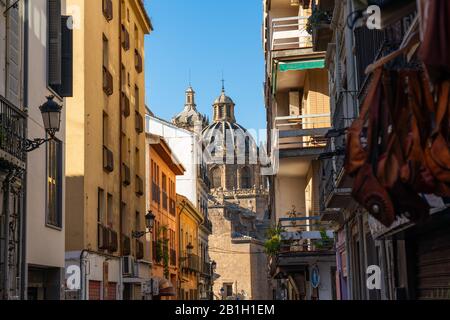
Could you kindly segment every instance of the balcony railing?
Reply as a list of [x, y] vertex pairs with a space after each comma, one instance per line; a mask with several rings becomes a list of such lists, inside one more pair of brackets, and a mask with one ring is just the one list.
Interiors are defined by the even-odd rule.
[[0, 96], [0, 159], [5, 160], [9, 163], [23, 167], [26, 160], [26, 154], [23, 149], [26, 135], [25, 134], [25, 124], [27, 116], [26, 114], [12, 104], [2, 96]]
[[122, 254], [123, 256], [127, 256], [131, 255], [131, 240], [129, 236], [122, 234]]
[[313, 148], [318, 147], [323, 148], [326, 143], [325, 135], [330, 130], [330, 113], [325, 113], [323, 114], [313, 114], [294, 116], [281, 116], [275, 118], [275, 127], [278, 131], [279, 139], [278, 138], [279, 145], [279, 149], [308, 148]]
[[210, 263], [205, 262], [203, 263], [202, 264], [202, 271], [201, 269], [202, 274], [206, 275], [207, 276], [211, 276], [212, 272], [211, 265]]
[[308, 17], [295, 16], [293, 17], [276, 18], [272, 19], [271, 28], [271, 50], [301, 49], [306, 48], [312, 48], [312, 37], [306, 30], [306, 26], [308, 21]]
[[161, 203], [161, 198], [160, 194], [161, 194], [159, 186], [156, 183], [152, 182], [152, 198], [153, 202], [157, 203], [159, 206]]
[[344, 112], [344, 95], [341, 93], [337, 99], [335, 110], [333, 117], [333, 129], [342, 132], [328, 143], [324, 154], [331, 155], [322, 159], [322, 179], [319, 187], [320, 191], [320, 200], [322, 212], [341, 208], [341, 207], [346, 205], [350, 199], [351, 187], [349, 179], [345, 174], [344, 169], [344, 165], [345, 157], [343, 151], [345, 151], [346, 141], [345, 129], [349, 121]]
[[288, 255], [294, 253], [305, 253], [328, 252], [334, 250], [334, 233], [329, 223], [321, 222], [320, 216], [303, 217], [300, 215], [289, 218], [279, 218], [279, 224], [285, 231], [281, 234], [282, 242], [282, 246], [280, 255]]
[[162, 193], [162, 205], [163, 209], [168, 210], [168, 196], [166, 192], [164, 190]]
[[181, 266], [183, 269], [194, 272], [198, 272], [201, 271], [200, 268], [200, 260], [199, 256], [191, 254], [189, 255], [185, 254], [183, 260], [182, 258]]

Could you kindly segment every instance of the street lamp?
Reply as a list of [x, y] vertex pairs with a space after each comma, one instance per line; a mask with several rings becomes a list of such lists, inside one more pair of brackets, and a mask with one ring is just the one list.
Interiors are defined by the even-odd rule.
[[55, 133], [60, 131], [61, 116], [62, 106], [54, 101], [54, 96], [52, 95], [47, 97], [47, 101], [39, 107], [42, 115], [44, 127], [47, 134], [50, 138], [38, 138], [33, 140], [25, 139], [24, 152], [30, 152], [35, 150], [45, 143], [55, 139]]
[[146, 214], [145, 219], [146, 229], [149, 231], [136, 231], [132, 232], [132, 236], [137, 239], [141, 238], [147, 234], [152, 232], [156, 216], [154, 215], [152, 211], [150, 211]]
[[214, 273], [217, 267], [217, 263], [214, 261], [211, 262], [211, 267], [212, 273]]

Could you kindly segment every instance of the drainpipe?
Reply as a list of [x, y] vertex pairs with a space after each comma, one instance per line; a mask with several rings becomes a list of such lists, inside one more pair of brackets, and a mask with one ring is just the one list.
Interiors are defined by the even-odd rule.
[[[21, 278], [21, 300], [27, 300], [28, 275], [27, 260], [26, 256], [27, 254], [27, 206], [27, 169], [24, 173], [22, 184], [23, 191], [22, 206], [21, 229]], [[26, 112], [28, 109], [28, 92], [29, 70], [29, 42], [28, 44], [29, 36], [29, 0], [24, 0], [24, 55], [23, 78], [23, 106]], [[25, 121], [24, 128], [26, 134], [28, 131], [27, 121]]]

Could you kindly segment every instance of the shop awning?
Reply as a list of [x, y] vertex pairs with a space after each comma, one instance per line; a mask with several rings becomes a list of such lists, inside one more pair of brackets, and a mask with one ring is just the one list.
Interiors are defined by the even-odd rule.
[[163, 297], [176, 296], [176, 291], [172, 283], [168, 280], [164, 278], [159, 278], [159, 296]]
[[307, 60], [301, 61], [283, 62], [279, 62], [279, 70], [280, 72], [293, 71], [301, 70], [316, 69], [323, 69], [325, 66], [325, 60], [323, 59], [320, 59], [316, 60]]

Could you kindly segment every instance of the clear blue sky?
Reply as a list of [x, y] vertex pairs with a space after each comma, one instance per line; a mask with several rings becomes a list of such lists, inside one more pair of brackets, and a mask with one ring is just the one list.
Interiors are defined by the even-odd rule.
[[147, 10], [154, 26], [154, 31], [146, 40], [146, 103], [157, 116], [169, 120], [177, 113], [181, 111], [184, 105], [184, 93], [189, 81], [189, 70], [191, 70], [191, 81], [196, 93], [198, 110], [211, 118], [213, 101], [220, 95], [222, 70], [224, 74], [226, 91], [236, 104], [236, 116], [239, 123], [248, 129], [262, 129], [266, 128], [263, 91], [264, 71], [264, 59], [261, 36], [262, 20], [262, 0], [145, 0]]

